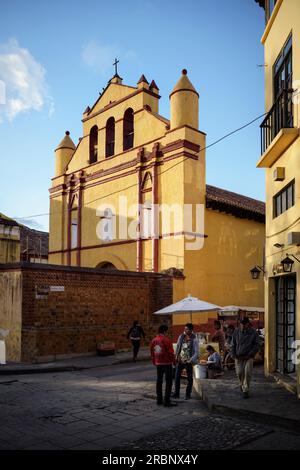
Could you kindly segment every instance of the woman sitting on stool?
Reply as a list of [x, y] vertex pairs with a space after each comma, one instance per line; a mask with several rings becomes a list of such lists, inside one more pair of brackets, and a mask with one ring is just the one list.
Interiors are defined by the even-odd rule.
[[207, 361], [201, 361], [201, 364], [206, 364], [207, 366], [208, 378], [213, 378], [217, 375], [216, 374], [222, 371], [222, 360], [220, 354], [216, 351], [215, 350], [213, 346], [209, 345], [206, 348], [206, 349], [209, 355]]

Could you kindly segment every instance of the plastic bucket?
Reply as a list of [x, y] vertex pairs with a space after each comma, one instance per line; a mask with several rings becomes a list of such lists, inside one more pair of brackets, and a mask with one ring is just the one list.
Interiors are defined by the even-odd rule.
[[198, 379], [206, 379], [207, 377], [207, 369], [205, 365], [195, 365], [194, 370], [195, 368], [195, 378]]

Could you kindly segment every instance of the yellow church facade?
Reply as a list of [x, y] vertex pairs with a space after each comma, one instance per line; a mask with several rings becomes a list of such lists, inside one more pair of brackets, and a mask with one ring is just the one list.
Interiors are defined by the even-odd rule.
[[[206, 185], [205, 164], [206, 134], [199, 130], [199, 96], [184, 69], [170, 96], [170, 121], [159, 114], [159, 90], [154, 80], [150, 84], [143, 75], [135, 87], [124, 85], [117, 72], [92, 107], [87, 107], [82, 117], [83, 133], [76, 147], [68, 132], [55, 150], [56, 168], [50, 191], [50, 231], [49, 262], [55, 264], [139, 271], [163, 272], [174, 268], [174, 302], [189, 294], [219, 305], [263, 306], [263, 281], [256, 283], [248, 276], [251, 267], [262, 262], [265, 234], [264, 203], [228, 191]], [[194, 315], [194, 322], [207, 322], [207, 317]], [[180, 316], [173, 320], [181, 325], [186, 319]]]
[[255, 0], [265, 9], [266, 19], [265, 29], [261, 40], [265, 51], [265, 102], [267, 115], [261, 125], [262, 141], [262, 154], [257, 165], [260, 168], [265, 168], [266, 176], [266, 246], [265, 283], [266, 343], [266, 352], [265, 363], [266, 373], [279, 373], [288, 386], [296, 390], [300, 399], [300, 363], [299, 358], [300, 324], [300, 215], [300, 164], [299, 160], [300, 148], [300, 2], [296, 0]]

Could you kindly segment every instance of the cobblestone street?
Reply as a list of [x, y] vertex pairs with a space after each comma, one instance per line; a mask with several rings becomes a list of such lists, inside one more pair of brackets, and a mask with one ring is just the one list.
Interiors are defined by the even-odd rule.
[[[158, 407], [155, 400], [155, 367], [145, 364], [123, 364], [83, 371], [11, 376], [2, 377], [0, 383], [0, 449], [110, 449], [114, 448], [131, 449], [222, 449], [235, 448], [256, 442], [258, 438], [278, 437], [278, 433], [263, 425], [246, 422], [236, 419], [212, 415], [198, 398], [193, 398], [189, 401], [179, 400], [177, 407], [172, 408]], [[299, 447], [299, 435], [293, 445]], [[291, 442], [290, 435], [286, 434], [286, 440]], [[187, 421], [189, 425], [187, 432]]]
[[232, 449], [257, 438], [267, 434], [273, 431], [255, 424], [234, 419], [217, 416], [205, 416], [201, 420], [196, 419], [183, 426], [177, 426], [173, 427], [166, 432], [158, 433], [152, 436], [146, 437], [134, 443], [126, 443], [119, 449], [125, 449], [129, 447], [135, 450], [153, 449], [160, 450], [190, 450], [192, 444], [194, 449], [201, 450], [225, 450]]

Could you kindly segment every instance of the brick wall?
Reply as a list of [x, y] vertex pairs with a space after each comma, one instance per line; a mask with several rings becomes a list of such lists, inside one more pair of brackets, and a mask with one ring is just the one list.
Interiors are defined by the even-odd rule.
[[[162, 318], [151, 315], [154, 311], [172, 303], [172, 279], [166, 276], [150, 273], [137, 273], [121, 271], [103, 271], [85, 268], [78, 268], [49, 265], [31, 265], [27, 263], [22, 263], [18, 265], [1, 266], [0, 271], [6, 270], [6, 272], [21, 271], [22, 275], [22, 331], [21, 360], [31, 362], [68, 355], [92, 353], [96, 351], [97, 341], [114, 341], [117, 349], [130, 348], [130, 343], [126, 338], [127, 331], [134, 320], [138, 319], [144, 328], [146, 335], [146, 345], [155, 334]], [[64, 287], [64, 291], [56, 292], [50, 290], [54, 287]]]

